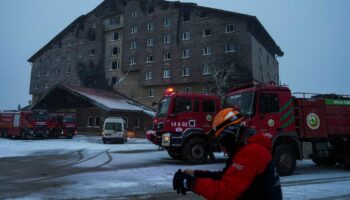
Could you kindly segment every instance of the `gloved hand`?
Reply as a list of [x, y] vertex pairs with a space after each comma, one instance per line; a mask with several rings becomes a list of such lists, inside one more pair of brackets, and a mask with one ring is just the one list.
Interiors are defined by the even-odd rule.
[[185, 195], [187, 191], [191, 191], [191, 188], [193, 180], [193, 176], [192, 176], [181, 171], [181, 169], [180, 169], [174, 174], [173, 181], [173, 189], [177, 191], [177, 193], [181, 193], [180, 192]]

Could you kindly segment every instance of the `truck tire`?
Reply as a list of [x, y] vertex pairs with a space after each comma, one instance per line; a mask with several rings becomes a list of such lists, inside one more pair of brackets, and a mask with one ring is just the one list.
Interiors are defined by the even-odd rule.
[[169, 156], [175, 160], [182, 160], [183, 157], [181, 152], [174, 150], [167, 150]]
[[208, 157], [208, 149], [207, 144], [203, 139], [197, 138], [191, 138], [193, 139], [189, 139], [185, 145], [182, 153], [184, 161], [188, 162], [192, 164], [201, 164], [206, 162]]
[[276, 163], [277, 172], [282, 176], [287, 176], [293, 174], [296, 164], [296, 158], [293, 147], [290, 147], [292, 146], [286, 144], [282, 144], [277, 147], [274, 154], [275, 163]]

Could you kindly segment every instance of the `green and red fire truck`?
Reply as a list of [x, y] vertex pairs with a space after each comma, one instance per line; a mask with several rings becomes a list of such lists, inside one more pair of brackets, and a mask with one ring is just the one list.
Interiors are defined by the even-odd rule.
[[[317, 165], [333, 165], [338, 164], [350, 169], [350, 96], [344, 95], [335, 95], [295, 94], [293, 95], [288, 87], [271, 84], [256, 85], [252, 84], [239, 88], [233, 90], [225, 96], [222, 103], [224, 107], [238, 107], [240, 111], [245, 117], [243, 125], [254, 128], [258, 132], [265, 132], [273, 135], [273, 149], [272, 153], [277, 165], [278, 172], [282, 175], [289, 175], [293, 173], [296, 165], [296, 160], [307, 159], [312, 159]], [[217, 143], [212, 141], [207, 133], [210, 128], [207, 124], [208, 129], [201, 128], [200, 122], [194, 108], [200, 104], [198, 94], [186, 94], [186, 96], [174, 93], [169, 96], [165, 95], [161, 101], [155, 121], [155, 127], [152, 141], [166, 149], [169, 153], [174, 152], [180, 157], [191, 163], [201, 163], [205, 161], [211, 153], [218, 150]], [[175, 102], [184, 98], [192, 106], [191, 110], [179, 113], [177, 111], [178, 103]], [[215, 111], [211, 112], [209, 119], [213, 117], [220, 107], [217, 97], [211, 96], [212, 100], [216, 102]], [[197, 129], [192, 130], [180, 125], [188, 123], [195, 120]], [[208, 124], [212, 120], [207, 120]], [[200, 101], [206, 100], [205, 98]]]

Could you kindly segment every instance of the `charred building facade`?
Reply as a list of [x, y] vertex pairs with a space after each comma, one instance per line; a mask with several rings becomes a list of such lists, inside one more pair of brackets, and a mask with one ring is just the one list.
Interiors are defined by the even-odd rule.
[[[160, 99], [166, 87], [173, 86], [177, 91], [190, 92], [213, 93], [219, 90], [218, 86], [229, 88], [241, 83], [254, 81], [260, 83], [273, 81], [279, 83], [279, 65], [276, 58], [284, 54], [256, 17], [243, 14], [199, 6], [195, 4], [157, 0], [105, 0], [89, 13], [80, 17], [73, 22], [28, 60], [32, 65], [30, 92], [33, 96], [33, 103], [37, 102], [51, 87], [58, 83], [68, 85], [103, 89], [113, 89], [137, 101], [149, 106]], [[216, 82], [224, 79], [225, 83]]]

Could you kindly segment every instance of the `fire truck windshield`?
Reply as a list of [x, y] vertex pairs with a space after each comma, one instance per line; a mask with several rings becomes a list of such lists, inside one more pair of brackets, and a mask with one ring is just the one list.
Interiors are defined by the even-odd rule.
[[161, 117], [165, 117], [168, 113], [169, 108], [171, 100], [171, 98], [165, 98], [166, 99], [162, 99], [160, 102], [159, 107], [158, 105], [157, 117], [159, 118]]
[[76, 118], [72, 115], [66, 115], [65, 117], [64, 115], [63, 122], [66, 123], [72, 123], [76, 122]]
[[234, 107], [234, 106], [238, 107], [242, 115], [246, 116], [251, 115], [253, 115], [255, 106], [255, 104], [253, 92], [247, 92], [245, 93], [238, 94], [227, 96], [225, 98], [223, 107], [225, 108], [230, 107]]
[[33, 113], [27, 116], [27, 120], [30, 121], [47, 121], [50, 117], [49, 113], [48, 112], [40, 111], [34, 111]]

